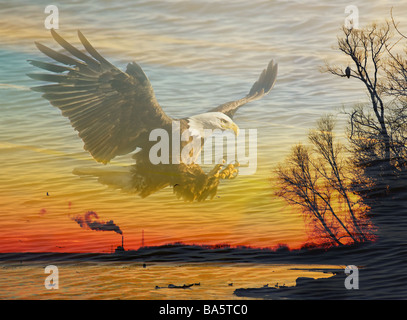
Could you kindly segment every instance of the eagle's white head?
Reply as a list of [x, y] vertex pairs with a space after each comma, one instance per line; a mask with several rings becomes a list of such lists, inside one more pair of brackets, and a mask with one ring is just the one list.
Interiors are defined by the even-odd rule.
[[205, 135], [205, 129], [210, 129], [212, 130], [219, 129], [223, 131], [226, 130], [233, 130], [233, 131], [237, 137], [239, 132], [239, 128], [233, 121], [230, 117], [221, 112], [206, 112], [208, 113], [199, 114], [188, 118], [189, 129], [192, 135], [198, 135], [204, 138], [208, 138]]

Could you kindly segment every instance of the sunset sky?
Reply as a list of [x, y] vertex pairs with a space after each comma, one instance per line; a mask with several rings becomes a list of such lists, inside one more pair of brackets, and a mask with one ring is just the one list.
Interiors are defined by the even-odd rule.
[[[190, 203], [177, 199], [169, 187], [146, 198], [103, 185], [95, 177], [74, 175], [75, 170], [99, 170], [110, 171], [134, 163], [130, 155], [115, 158], [108, 166], [96, 163], [83, 148], [83, 143], [66, 118], [30, 87], [43, 84], [29, 78], [25, 74], [38, 71], [26, 61], [30, 59], [48, 60], [35, 48], [34, 40], [57, 49], [48, 29], [44, 28], [44, 8], [47, 2], [28, 4], [20, 1], [17, 7], [10, 2], [2, 5], [0, 29], [2, 67], [0, 71], [0, 150], [2, 165], [0, 176], [0, 252], [109, 252], [121, 243], [121, 235], [112, 231], [96, 231], [80, 227], [74, 218], [93, 210], [104, 223], [111, 220], [123, 231], [125, 249], [137, 249], [141, 244], [141, 234], [144, 229], [145, 245], [152, 246], [175, 242], [190, 244], [229, 244], [233, 246], [273, 247], [283, 244], [296, 249], [307, 241], [308, 235], [300, 212], [275, 196], [273, 170], [289, 153], [293, 144], [306, 141], [306, 135], [321, 115], [330, 112], [336, 113], [342, 106], [367, 101], [361, 85], [320, 73], [319, 69], [329, 58], [346, 67], [347, 62], [333, 48], [345, 16], [344, 9], [347, 4], [304, 4], [300, 12], [295, 2], [280, 6], [263, 3], [262, 12], [255, 10], [249, 14], [238, 7], [231, 9], [218, 2], [219, 10], [209, 5], [188, 8], [178, 3], [163, 2], [161, 6], [135, 5], [129, 9], [125, 6], [105, 9], [78, 2], [60, 5], [60, 34], [78, 47], [77, 29], [81, 30], [104, 57], [123, 70], [133, 60], [138, 62], [150, 79], [158, 100], [168, 114], [174, 117], [184, 117], [203, 112], [218, 105], [244, 96], [272, 58], [279, 63], [279, 73], [276, 85], [270, 95], [239, 110], [234, 119], [241, 129], [256, 129], [258, 133], [258, 166], [255, 174], [221, 182], [215, 199], [197, 203]], [[390, 5], [385, 1], [373, 4], [369, 2], [360, 3], [361, 24], [388, 17]], [[397, 17], [403, 23], [406, 8], [398, 8]], [[339, 114], [338, 135], [343, 135], [344, 122]], [[304, 11], [308, 18], [302, 19]]]

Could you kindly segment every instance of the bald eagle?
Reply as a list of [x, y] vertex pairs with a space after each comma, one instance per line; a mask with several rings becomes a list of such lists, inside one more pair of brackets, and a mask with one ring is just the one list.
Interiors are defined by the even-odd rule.
[[51, 33], [54, 39], [66, 52], [62, 53], [36, 42], [37, 48], [47, 56], [59, 63], [28, 60], [33, 66], [52, 72], [27, 74], [33, 79], [53, 83], [30, 88], [35, 91], [42, 92], [42, 96], [54, 106], [60, 109], [63, 116], [67, 117], [84, 143], [84, 149], [88, 151], [96, 161], [106, 164], [117, 156], [127, 154], [139, 148], [142, 149], [134, 155], [136, 162], [131, 171], [131, 186], [140, 196], [145, 197], [167, 186], [172, 186], [176, 195], [190, 201], [196, 200], [200, 201], [215, 195], [220, 178], [232, 178], [237, 171], [234, 165], [223, 166], [217, 164], [210, 173], [205, 173], [200, 166], [194, 163], [151, 164], [149, 157], [149, 150], [155, 142], [149, 139], [150, 132], [158, 127], [171, 132], [173, 121], [179, 121], [181, 133], [185, 130], [202, 133], [204, 129], [232, 130], [237, 134], [239, 129], [232, 119], [238, 108], [247, 103], [261, 98], [270, 92], [276, 80], [277, 74], [277, 64], [271, 61], [246, 96], [241, 99], [225, 103], [205, 113], [179, 119], [173, 119], [164, 112], [157, 100], [149, 80], [139, 65], [134, 62], [128, 64], [125, 73], [106, 60], [78, 30], [78, 37], [86, 51], [81, 51], [62, 38], [55, 30], [51, 28]]

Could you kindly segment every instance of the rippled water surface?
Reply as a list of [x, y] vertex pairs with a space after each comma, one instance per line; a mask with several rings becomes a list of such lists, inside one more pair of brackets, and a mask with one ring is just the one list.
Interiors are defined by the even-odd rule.
[[[1, 277], [0, 284], [3, 291], [0, 295], [0, 299], [143, 299], [199, 299], [211, 297], [215, 299], [232, 299], [237, 298], [232, 294], [236, 288], [245, 287], [280, 286], [284, 285], [289, 286], [295, 285], [296, 278], [301, 274], [305, 274], [309, 277], [331, 277], [332, 273], [324, 273], [312, 271], [303, 271], [293, 270], [287, 265], [270, 265], [234, 264], [163, 264], [150, 264], [144, 269], [141, 264], [131, 263], [101, 263], [95, 264], [83, 262], [75, 264], [63, 265], [58, 266], [59, 276], [58, 290], [44, 290], [44, 267], [41, 263], [27, 266], [4, 265], [0, 272]], [[189, 288], [168, 288], [171, 283], [175, 286], [194, 285]], [[13, 282], [6, 280], [12, 278]], [[309, 267], [303, 265], [297, 267]]]
[[[26, 59], [44, 59], [33, 44], [35, 40], [56, 49], [49, 31], [44, 28], [44, 9], [49, 1], [0, 1], [0, 151], [2, 162], [0, 174], [0, 252], [109, 252], [121, 243], [121, 236], [112, 232], [99, 232], [81, 229], [71, 218], [89, 211], [95, 211], [103, 221], [112, 220], [123, 230], [125, 249], [137, 249], [142, 243], [142, 230], [146, 247], [180, 241], [187, 244], [211, 244], [226, 243], [233, 246], [274, 247], [282, 243], [296, 249], [308, 238], [301, 215], [272, 195], [272, 170], [290, 151], [291, 145], [305, 140], [306, 134], [320, 116], [326, 113], [338, 114], [339, 109], [368, 100], [361, 85], [350, 80], [337, 78], [320, 72], [325, 60], [348, 64], [333, 47], [346, 15], [344, 11], [349, 1], [129, 1], [112, 2], [106, 1], [68, 1], [58, 6], [60, 15], [59, 33], [72, 43], [79, 44], [76, 32], [79, 28], [106, 59], [123, 69], [129, 61], [137, 61], [150, 79], [159, 102], [171, 117], [184, 117], [203, 112], [225, 102], [243, 97], [272, 58], [279, 63], [279, 73], [277, 83], [269, 95], [240, 109], [233, 119], [242, 128], [258, 129], [258, 164], [256, 174], [222, 182], [214, 199], [198, 203], [188, 203], [175, 198], [170, 187], [143, 199], [98, 183], [96, 178], [73, 175], [74, 169], [91, 168], [108, 170], [133, 163], [130, 155], [116, 158], [107, 167], [95, 162], [83, 148], [83, 144], [66, 119], [44, 99], [28, 88], [39, 84], [25, 75], [36, 70]], [[225, 284], [242, 278], [240, 286], [293, 281], [294, 275], [282, 276], [283, 271], [271, 274], [276, 267], [228, 265], [220, 268], [213, 266], [189, 265], [178, 268], [158, 264], [144, 270], [130, 264], [116, 265], [92, 265], [64, 266], [66, 286], [76, 286], [75, 272], [82, 274], [97, 273], [96, 279], [87, 278], [95, 292], [84, 293], [89, 287], [87, 282], [82, 282], [61, 298], [158, 298], [192, 298], [207, 297], [230, 298], [231, 292]], [[389, 18], [392, 5], [397, 20], [406, 26], [407, 6], [398, 1], [376, 1], [353, 1], [359, 7], [360, 25]], [[166, 285], [177, 276], [186, 278], [185, 282], [206, 282], [212, 287], [195, 287], [189, 291], [174, 294], [167, 289], [153, 290], [154, 286]], [[42, 290], [10, 287], [2, 283], [2, 297], [23, 298], [49, 298]], [[40, 273], [43, 281], [43, 271], [33, 266], [11, 269], [5, 264], [1, 275], [17, 277], [26, 272]], [[343, 119], [338, 116], [338, 136], [343, 133]], [[104, 296], [96, 291], [108, 286], [110, 294]], [[124, 284], [128, 278], [136, 287]], [[28, 284], [37, 282], [28, 276]]]

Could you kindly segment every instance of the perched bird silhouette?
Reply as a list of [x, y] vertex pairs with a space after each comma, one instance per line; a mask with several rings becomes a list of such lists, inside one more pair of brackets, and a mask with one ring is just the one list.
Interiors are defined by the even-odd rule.
[[[198, 133], [203, 141], [206, 137], [205, 129], [233, 130], [237, 136], [238, 128], [232, 119], [237, 110], [244, 104], [261, 98], [270, 92], [276, 81], [278, 67], [272, 60], [253, 85], [248, 94], [241, 99], [225, 103], [204, 113], [180, 119], [173, 119], [164, 112], [157, 100], [150, 82], [140, 66], [134, 62], [128, 64], [126, 71], [122, 71], [106, 60], [89, 42], [79, 30], [78, 37], [86, 51], [81, 51], [62, 38], [55, 30], [51, 29], [51, 34], [55, 40], [66, 52], [62, 53], [36, 42], [36, 46], [40, 51], [60, 64], [31, 60], [27, 60], [33, 65], [52, 73], [28, 74], [32, 79], [54, 83], [35, 87], [31, 90], [42, 92], [42, 96], [61, 111], [63, 116], [68, 118], [84, 143], [84, 149], [88, 151], [96, 161], [106, 164], [117, 156], [127, 154], [141, 148], [133, 157], [136, 161], [131, 170], [130, 187], [143, 198], [167, 186], [177, 186], [174, 190], [177, 196], [189, 200], [202, 200], [215, 195], [220, 179], [234, 177], [236, 170], [234, 165], [223, 166], [218, 164], [208, 174], [196, 163], [175, 162], [170, 158], [169, 164], [153, 164], [149, 158], [149, 151], [156, 141], [150, 141], [149, 133], [159, 127], [171, 133], [173, 121], [178, 121], [181, 133], [187, 130], [193, 135]], [[181, 141], [181, 149], [189, 142]]]
[[350, 78], [351, 74], [351, 70], [349, 66], [345, 69], [345, 75], [348, 77], [346, 78]]

